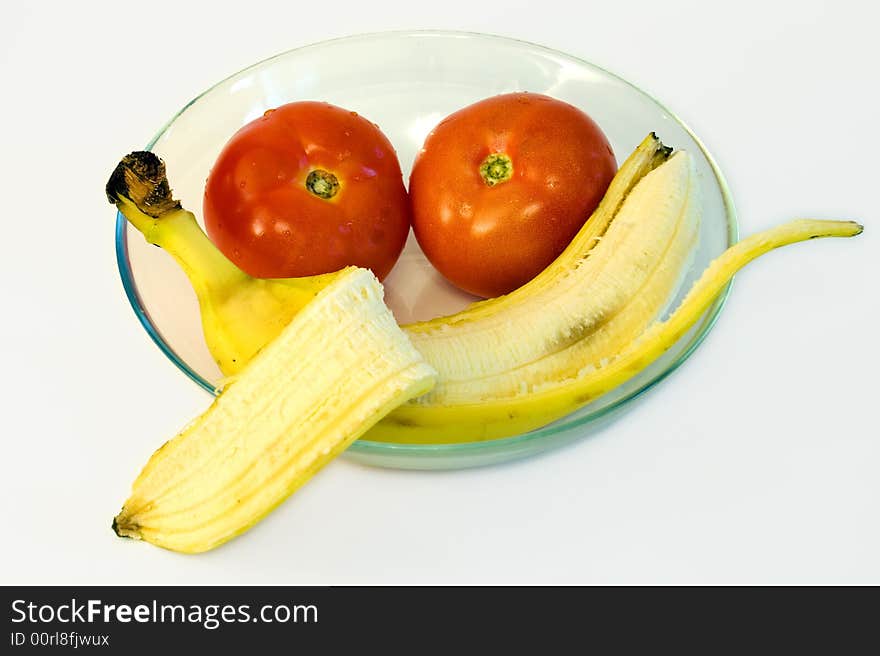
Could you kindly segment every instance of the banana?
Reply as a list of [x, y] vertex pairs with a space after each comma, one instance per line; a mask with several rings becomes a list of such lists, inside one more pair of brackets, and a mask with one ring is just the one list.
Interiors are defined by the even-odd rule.
[[224, 390], [206, 412], [154, 454], [134, 483], [131, 494], [112, 524], [118, 536], [144, 540], [173, 551], [195, 553], [209, 550], [243, 532], [279, 504], [393, 407], [428, 390], [437, 376], [399, 328], [383, 301], [383, 288], [369, 271], [352, 267], [343, 270], [301, 310], [276, 339], [265, 346]]
[[267, 344], [279, 334], [296, 314], [324, 288], [336, 279], [337, 273], [290, 279], [258, 279], [245, 274], [223, 255], [204, 234], [192, 213], [183, 209], [178, 201], [174, 200], [166, 176], [164, 163], [153, 153], [139, 150], [124, 157], [113, 172], [106, 186], [107, 197], [145, 237], [147, 241], [162, 248], [176, 260], [186, 274], [197, 295], [204, 335], [210, 352], [225, 376], [234, 376]]
[[711, 263], [668, 319], [653, 324], [604, 366], [596, 367], [588, 366], [574, 377], [549, 383], [540, 388], [513, 398], [483, 399], [469, 403], [442, 405], [408, 404], [399, 408], [364, 435], [364, 439], [402, 443], [452, 443], [496, 439], [530, 431], [550, 423], [572, 412], [632, 378], [657, 359], [690, 329], [737, 271], [756, 258], [776, 248], [802, 241], [827, 237], [851, 237], [862, 233], [863, 227], [855, 222], [799, 219], [751, 236], [732, 246]]
[[383, 301], [383, 288], [369, 271], [350, 267], [336, 273], [299, 279], [256, 280], [238, 270], [209, 241], [192, 216], [172, 197], [161, 161], [150, 153], [134, 153], [122, 160], [107, 185], [107, 196], [148, 240], [169, 252], [186, 272], [199, 298], [206, 340], [223, 372], [233, 376], [208, 410], [155, 453], [141, 472], [113, 526], [117, 534], [189, 554], [210, 550], [250, 528], [359, 437], [397, 443], [448, 443], [497, 439], [533, 430], [559, 419], [632, 378], [662, 355], [694, 325], [736, 272], [756, 258], [780, 246], [821, 237], [850, 237], [861, 233], [862, 225], [848, 221], [796, 220], [745, 239], [714, 260], [667, 319], [658, 320], [678, 288], [698, 238], [700, 214], [699, 187], [692, 160], [686, 152], [672, 153], [651, 134], [622, 166], [599, 207], [561, 256], [533, 280], [507, 296], [480, 302], [455, 315], [399, 328]]

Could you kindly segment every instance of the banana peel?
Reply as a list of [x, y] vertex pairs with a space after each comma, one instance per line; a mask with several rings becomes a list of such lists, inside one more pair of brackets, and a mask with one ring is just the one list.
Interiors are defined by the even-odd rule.
[[458, 314], [400, 328], [383, 302], [382, 286], [369, 271], [352, 267], [328, 275], [297, 279], [259, 280], [242, 273], [211, 244], [192, 216], [172, 197], [161, 161], [151, 153], [134, 153], [122, 160], [107, 185], [108, 197], [148, 241], [168, 251], [186, 272], [199, 298], [206, 341], [224, 373], [234, 374], [209, 409], [156, 452], [133, 484], [131, 494], [112, 524], [117, 534], [188, 554], [210, 550], [249, 529], [358, 438], [399, 443], [448, 443], [497, 439], [537, 429], [593, 401], [641, 372], [684, 336], [738, 271], [755, 259], [779, 247], [816, 238], [858, 236], [863, 226], [851, 221], [796, 220], [746, 238], [713, 261], [666, 320], [656, 320], [678, 285], [697, 237], [700, 211], [697, 179], [687, 153], [671, 153], [651, 134], [622, 166], [598, 210], [556, 262], [529, 283], [505, 297], [479, 302]]

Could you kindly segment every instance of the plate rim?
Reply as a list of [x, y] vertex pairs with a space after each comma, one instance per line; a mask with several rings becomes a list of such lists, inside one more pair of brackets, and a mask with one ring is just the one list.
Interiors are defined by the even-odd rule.
[[[739, 240], [738, 217], [729, 184], [713, 156], [704, 143], [681, 118], [653, 95], [622, 77], [590, 61], [550, 47], [523, 39], [474, 31], [426, 29], [377, 31], [337, 37], [302, 45], [264, 58], [223, 78], [194, 97], [164, 123], [143, 149], [150, 151], [173, 123], [203, 97], [227, 82], [263, 65], [291, 54], [340, 42], [351, 42], [387, 37], [397, 38], [443, 36], [489, 39], [528, 47], [592, 68], [629, 87], [653, 102], [685, 131], [694, 140], [710, 167], [720, 190], [726, 218], [728, 247]], [[703, 342], [718, 320], [729, 296], [733, 282], [732, 278], [703, 315], [700, 328], [683, 352], [667, 367], [626, 395], [595, 411], [563, 425], [552, 424], [526, 433], [498, 439], [434, 444], [390, 442], [358, 439], [346, 450], [360, 455], [413, 456], [471, 455], [483, 451], [497, 451], [580, 427], [606, 416], [645, 394], [679, 368]], [[220, 390], [190, 368], [162, 337], [152, 322], [138, 294], [128, 256], [127, 233], [127, 220], [118, 210], [115, 231], [116, 262], [126, 295], [137, 318], [149, 336], [169, 360], [191, 380], [215, 397]]]

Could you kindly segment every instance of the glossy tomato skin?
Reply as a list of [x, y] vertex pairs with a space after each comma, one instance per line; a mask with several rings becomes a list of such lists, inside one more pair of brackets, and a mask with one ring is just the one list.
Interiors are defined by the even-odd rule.
[[[530, 93], [511, 93], [482, 100], [450, 115], [439, 124], [427, 138], [415, 162], [409, 182], [415, 236], [429, 260], [451, 283], [477, 296], [492, 297], [510, 292], [537, 275], [562, 252], [601, 200], [618, 166], [607, 138], [591, 118], [577, 108], [547, 96]], [[479, 168], [498, 153], [506, 155], [512, 167], [510, 178], [489, 186]]]
[[[351, 264], [371, 269], [381, 279], [387, 275], [400, 255], [410, 227], [410, 207], [395, 149], [377, 126], [358, 114], [323, 102], [295, 102], [276, 108], [241, 128], [224, 147], [209, 175], [204, 195], [203, 212], [208, 235], [226, 256], [249, 275], [265, 278], [296, 277], [332, 272]], [[314, 192], [332, 193], [331, 185], [315, 187], [308, 176], [317, 170], [326, 179], [335, 180], [335, 196], [323, 197]]]

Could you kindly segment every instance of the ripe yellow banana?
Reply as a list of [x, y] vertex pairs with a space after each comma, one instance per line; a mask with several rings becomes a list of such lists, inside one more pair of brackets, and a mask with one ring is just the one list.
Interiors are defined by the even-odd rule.
[[265, 346], [221, 393], [212, 406], [184, 431], [160, 448], [143, 469], [113, 526], [118, 535], [144, 540], [171, 550], [194, 553], [211, 549], [248, 529], [292, 493], [393, 407], [430, 389], [436, 374], [413, 347], [383, 302], [383, 289], [373, 275], [365, 269], [349, 268], [343, 270], [299, 312], [278, 337]]

